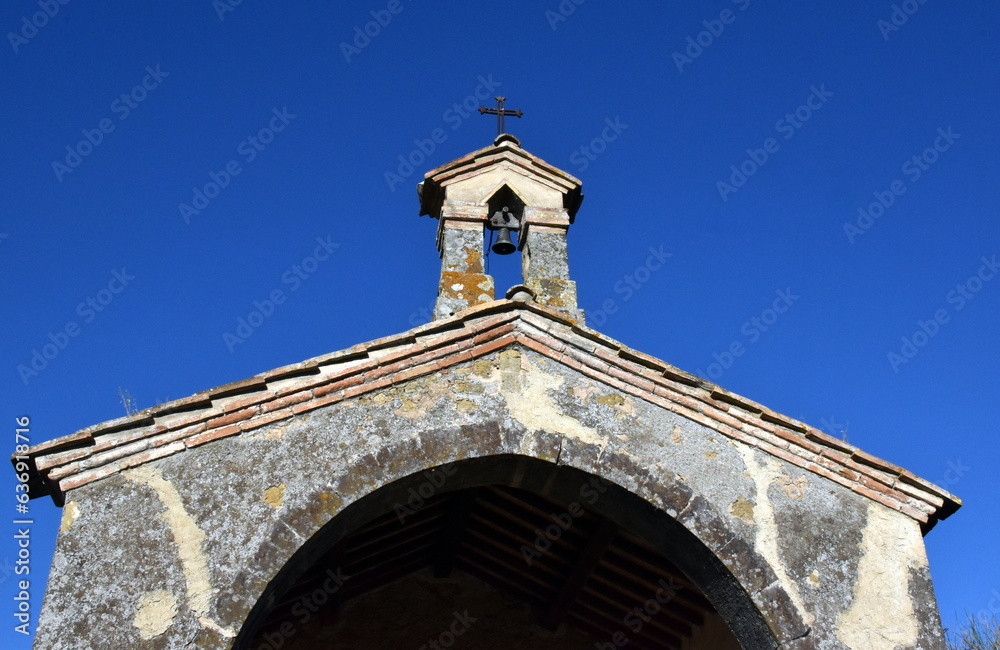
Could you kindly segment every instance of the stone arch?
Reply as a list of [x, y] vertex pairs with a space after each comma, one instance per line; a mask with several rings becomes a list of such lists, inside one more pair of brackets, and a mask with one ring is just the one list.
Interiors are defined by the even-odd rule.
[[[670, 560], [700, 589], [745, 648], [775, 648], [809, 633], [766, 559], [756, 552], [751, 543], [731, 528], [712, 502], [694, 493], [676, 476], [654, 476], [625, 455], [611, 454], [592, 458], [592, 464], [555, 462], [573, 446], [573, 441], [552, 436], [556, 455], [531, 456], [508, 453], [497, 444], [495, 449], [481, 449], [477, 456], [442, 464], [431, 462], [425, 442], [435, 437], [427, 435], [362, 459], [354, 469], [283, 514], [253, 562], [235, 581], [232, 600], [219, 606], [221, 616], [240, 632], [231, 647], [246, 648], [276, 596], [283, 593], [303, 571], [352, 531], [407, 500], [409, 490], [427, 479], [427, 472], [452, 473], [438, 490], [441, 494], [486, 485], [512, 486], [570, 501], [577, 485], [591, 475], [610, 484], [607, 495], [591, 507], [598, 513], [641, 538]], [[354, 493], [360, 496], [346, 505], [333, 495]], [[484, 435], [480, 439], [498, 442], [499, 437]], [[620, 476], [632, 477], [625, 486]]]

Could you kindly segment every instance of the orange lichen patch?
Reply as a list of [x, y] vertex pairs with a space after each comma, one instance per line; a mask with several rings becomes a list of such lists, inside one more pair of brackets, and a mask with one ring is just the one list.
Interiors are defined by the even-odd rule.
[[[446, 298], [453, 298], [469, 300], [474, 303], [486, 302], [494, 300], [494, 289], [491, 277], [480, 273], [463, 273], [446, 271], [442, 272], [439, 296]], [[480, 300], [478, 296], [487, 296], [488, 299]]]
[[529, 282], [529, 287], [536, 291], [538, 297], [538, 301], [549, 306], [557, 308], [574, 308], [576, 304], [574, 288], [570, 282], [549, 278], [541, 278]]
[[483, 273], [484, 269], [482, 255], [478, 249], [474, 247], [470, 247], [466, 250], [465, 263], [467, 273]]

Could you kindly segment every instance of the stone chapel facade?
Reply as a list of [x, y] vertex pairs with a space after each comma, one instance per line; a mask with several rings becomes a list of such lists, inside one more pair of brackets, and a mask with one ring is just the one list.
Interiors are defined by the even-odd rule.
[[[322, 648], [421, 648], [908, 649], [941, 650], [945, 647], [922, 536], [961, 505], [956, 497], [891, 463], [587, 328], [569, 272], [566, 235], [582, 202], [581, 181], [533, 156], [506, 133], [489, 146], [431, 171], [420, 185], [421, 212], [437, 219], [437, 244], [443, 260], [435, 319], [426, 325], [209, 390], [37, 445], [30, 450], [32, 497], [51, 496], [64, 512], [35, 648], [231, 648], [259, 650]], [[499, 298], [483, 264], [485, 231], [503, 226], [517, 233], [524, 283]]]

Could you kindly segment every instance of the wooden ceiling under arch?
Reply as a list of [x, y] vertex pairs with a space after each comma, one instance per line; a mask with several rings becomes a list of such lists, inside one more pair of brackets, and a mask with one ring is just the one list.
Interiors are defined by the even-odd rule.
[[324, 605], [333, 617], [345, 603], [424, 569], [431, 569], [436, 577], [445, 577], [456, 571], [464, 572], [530, 605], [535, 624], [554, 630], [563, 623], [588, 634], [595, 642], [620, 646], [625, 638], [629, 647], [641, 650], [682, 650], [690, 647], [707, 620], [721, 620], [701, 592], [671, 562], [634, 535], [577, 503], [567, 504], [522, 489], [490, 485], [433, 496], [420, 503], [403, 504], [347, 535], [278, 597], [257, 632], [258, 640], [294, 618], [295, 605], [319, 590], [332, 570], [348, 577]]

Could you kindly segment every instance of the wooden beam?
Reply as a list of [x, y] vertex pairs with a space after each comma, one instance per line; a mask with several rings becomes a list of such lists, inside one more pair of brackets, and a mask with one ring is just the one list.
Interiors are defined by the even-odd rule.
[[454, 568], [456, 554], [461, 544], [463, 534], [471, 511], [475, 503], [478, 490], [472, 489], [460, 491], [453, 499], [453, 505], [440, 533], [438, 549], [433, 561], [433, 568], [435, 576], [440, 578], [449, 576]]
[[543, 618], [543, 623], [549, 627], [554, 628], [565, 619], [566, 612], [584, 586], [592, 572], [617, 533], [617, 527], [608, 520], [603, 520], [587, 542], [579, 556], [568, 577], [554, 599], [550, 604]]

